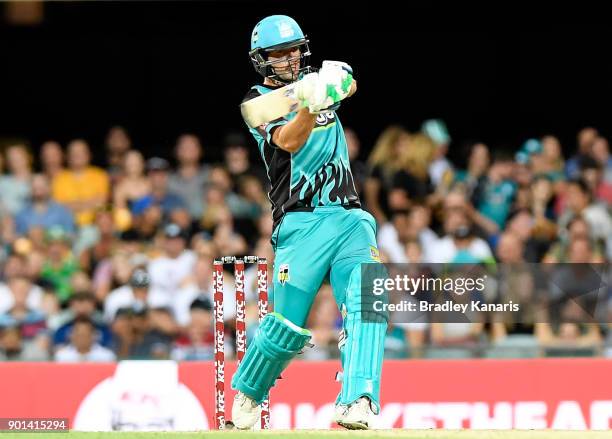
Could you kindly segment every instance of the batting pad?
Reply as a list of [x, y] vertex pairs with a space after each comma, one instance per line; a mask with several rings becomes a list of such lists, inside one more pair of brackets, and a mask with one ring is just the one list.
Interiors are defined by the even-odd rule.
[[348, 314], [345, 318], [344, 325], [345, 339], [340, 349], [341, 353], [343, 369], [342, 378], [342, 388], [337, 402], [348, 406], [362, 396], [368, 396], [378, 411], [380, 406], [380, 385], [384, 348], [384, 340], [387, 328], [387, 318], [379, 313], [354, 312]]
[[311, 338], [311, 332], [294, 324], [278, 313], [270, 313], [262, 321], [251, 345], [247, 350], [244, 357], [232, 379], [232, 388], [242, 392], [253, 399], [259, 404], [265, 399], [270, 389], [274, 384], [276, 380], [292, 359], [304, 348]]

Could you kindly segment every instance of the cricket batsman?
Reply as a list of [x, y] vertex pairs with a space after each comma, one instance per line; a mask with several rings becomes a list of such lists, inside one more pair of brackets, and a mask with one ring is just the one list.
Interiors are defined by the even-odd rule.
[[334, 421], [348, 429], [369, 429], [372, 415], [378, 413], [384, 337], [387, 329], [387, 316], [362, 308], [361, 285], [361, 264], [372, 263], [381, 266], [375, 237], [376, 227], [374, 218], [362, 209], [353, 181], [343, 128], [336, 112], [341, 100], [351, 96], [357, 89], [350, 66], [343, 62], [325, 61], [317, 73], [308, 66], [310, 53], [307, 39], [296, 21], [287, 16], [275, 15], [261, 20], [252, 31], [250, 56], [255, 69], [264, 79], [262, 84], [253, 86], [244, 101], [299, 80], [298, 97], [306, 107], [250, 130], [258, 145], [271, 185], [269, 196], [272, 203], [274, 224], [272, 243], [275, 253], [273, 284], [274, 311], [264, 318], [232, 381], [232, 387], [237, 391], [232, 410], [233, 422], [238, 429], [249, 429], [260, 419], [260, 405], [281, 373], [295, 356], [309, 344], [311, 333], [304, 327], [316, 294], [325, 278], [329, 278], [337, 304], [343, 318], [343, 329], [339, 342], [342, 362], [341, 390], [337, 398]]

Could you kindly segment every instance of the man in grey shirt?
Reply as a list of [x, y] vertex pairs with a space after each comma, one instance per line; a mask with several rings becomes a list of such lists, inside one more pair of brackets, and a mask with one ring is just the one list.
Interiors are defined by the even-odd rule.
[[203, 211], [203, 189], [208, 179], [209, 169], [208, 165], [201, 165], [200, 162], [203, 153], [201, 144], [197, 136], [190, 134], [183, 134], [178, 138], [175, 149], [176, 158], [178, 162], [177, 170], [169, 177], [169, 188], [171, 192], [177, 194], [184, 200], [193, 219], [197, 220], [201, 218]]

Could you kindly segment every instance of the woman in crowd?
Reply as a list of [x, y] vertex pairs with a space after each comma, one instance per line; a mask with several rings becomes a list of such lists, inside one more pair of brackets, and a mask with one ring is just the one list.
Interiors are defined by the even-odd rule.
[[369, 174], [365, 182], [364, 188], [365, 198], [365, 206], [368, 210], [376, 219], [379, 224], [385, 223], [389, 217], [390, 212], [387, 200], [388, 194], [391, 190], [393, 186], [393, 178], [395, 174], [400, 168], [404, 157], [408, 149], [408, 144], [410, 137], [409, 133], [399, 126], [390, 126], [380, 135], [368, 160], [369, 170]]
[[24, 208], [30, 196], [31, 189], [32, 167], [32, 159], [28, 149], [25, 145], [19, 144], [9, 146], [6, 150], [6, 161], [9, 174], [0, 177], [0, 208], [3, 214], [14, 215]]

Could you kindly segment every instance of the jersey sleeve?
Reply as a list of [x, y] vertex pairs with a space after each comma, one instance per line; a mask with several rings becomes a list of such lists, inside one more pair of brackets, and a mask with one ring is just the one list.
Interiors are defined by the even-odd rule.
[[[288, 119], [282, 117], [261, 125], [255, 128], [250, 128], [251, 133], [255, 136], [258, 141], [262, 141], [274, 148], [278, 148], [278, 146], [273, 143], [272, 138], [275, 130], [279, 128], [279, 127], [288, 123]], [[262, 93], [258, 90], [256, 88], [252, 88], [245, 97], [242, 102], [245, 102], [256, 97], [260, 96]]]

